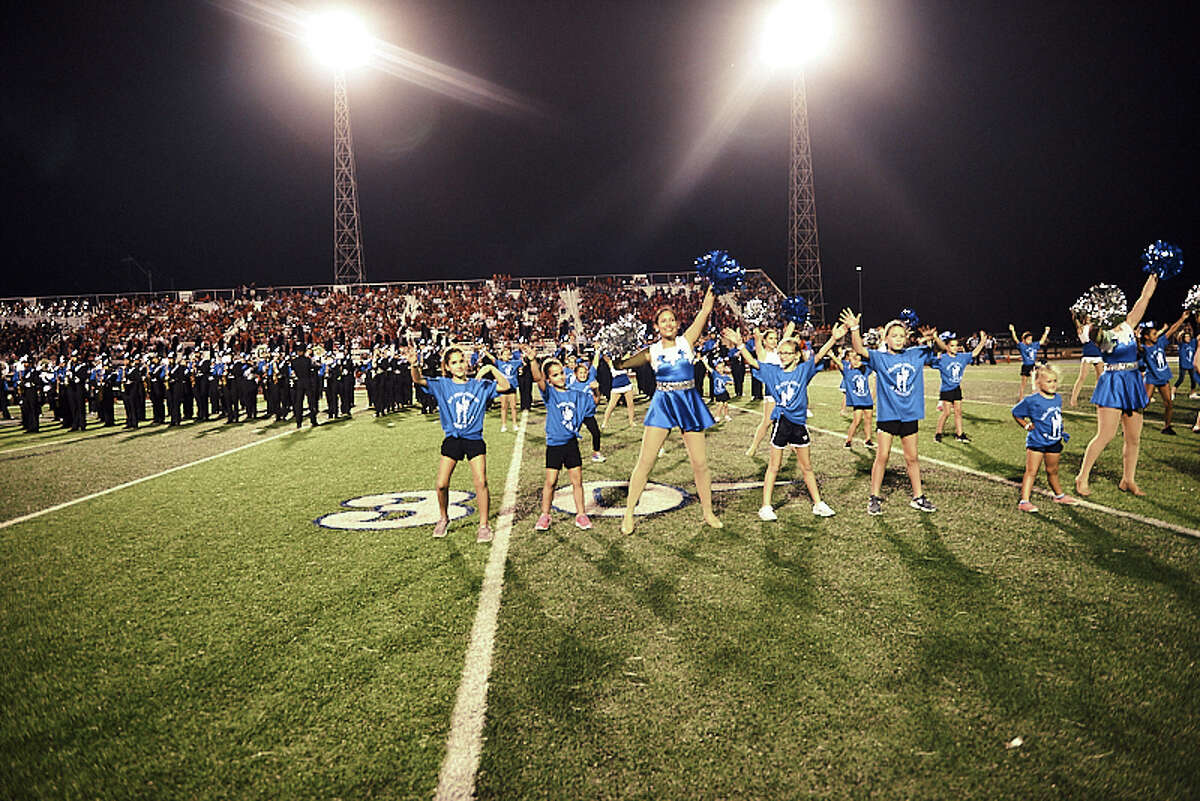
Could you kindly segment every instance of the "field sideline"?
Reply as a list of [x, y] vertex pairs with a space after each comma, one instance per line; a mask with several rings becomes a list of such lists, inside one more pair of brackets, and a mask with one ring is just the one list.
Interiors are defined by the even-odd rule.
[[[490, 680], [475, 791], [479, 798], [1192, 798], [1200, 795], [1200, 506], [1200, 436], [1190, 432], [1200, 401], [1179, 401], [1173, 438], [1161, 433], [1161, 403], [1149, 408], [1138, 476], [1148, 498], [1119, 493], [1120, 443], [1110, 444], [1094, 471], [1092, 505], [1067, 509], [1046, 501], [1037, 516], [1015, 510], [1024, 438], [1007, 414], [1016, 397], [1016, 367], [970, 367], [963, 383], [969, 444], [933, 441], [933, 398], [922, 426], [923, 477], [937, 514], [908, 509], [902, 459], [891, 459], [882, 518], [864, 514], [871, 455], [860, 443], [843, 449], [836, 375], [819, 375], [811, 388], [814, 469], [836, 518], [814, 518], [802, 484], [777, 487], [778, 523], [756, 518], [766, 449], [744, 456], [759, 410], [747, 397], [732, 421], [710, 431], [708, 448], [724, 530], [702, 528], [686, 455], [676, 435], [652, 475], [664, 513], [642, 518], [635, 537], [621, 537], [617, 518], [595, 515], [593, 531], [578, 531], [561, 512], [548, 533], [532, 531], [542, 482], [542, 413], [530, 413], [520, 466], [494, 412], [485, 426], [493, 517], [501, 513], [510, 464], [515, 482]], [[491, 549], [474, 543], [474, 503], [465, 467], [453, 476], [458, 518], [444, 540], [430, 540], [431, 488], [440, 428], [414, 411], [377, 419], [368, 412], [312, 430], [285, 424], [190, 424], [178, 429], [50, 431], [31, 437], [0, 428], [0, 668], [0, 790], [6, 798], [430, 798], [434, 796]], [[583, 467], [599, 501], [617, 509], [641, 439], [618, 408], [605, 435], [606, 462]], [[1063, 476], [1068, 487], [1095, 422], [1089, 404], [1067, 414]], [[1062, 385], [1068, 394], [1079, 364], [1064, 361]]]

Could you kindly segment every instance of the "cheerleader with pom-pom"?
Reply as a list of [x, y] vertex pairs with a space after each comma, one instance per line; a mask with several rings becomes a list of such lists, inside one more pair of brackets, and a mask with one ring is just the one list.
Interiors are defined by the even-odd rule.
[[1089, 334], [1090, 328], [1086, 315], [1072, 308], [1071, 315], [1082, 347], [1080, 371], [1072, 389], [1069, 402], [1072, 408], [1077, 407], [1079, 394], [1088, 372], [1089, 365], [1094, 365], [1097, 381], [1104, 370], [1102, 355], [1098, 345], [1092, 341]]
[[635, 528], [634, 512], [661, 449], [672, 429], [679, 428], [691, 463], [704, 522], [715, 529], [724, 526], [712, 509], [711, 477], [707, 461], [705, 431], [715, 422], [695, 384], [693, 363], [697, 356], [694, 346], [706, 327], [715, 302], [715, 294], [710, 284], [695, 319], [682, 333], [674, 311], [670, 306], [659, 308], [653, 321], [660, 338], [649, 347], [617, 362], [617, 369], [632, 369], [648, 364], [654, 371], [657, 386], [643, 421], [643, 436], [639, 457], [629, 480], [627, 506], [621, 524], [622, 534], [632, 534]]
[[629, 424], [631, 428], [635, 425], [634, 399], [635, 387], [628, 371], [616, 369], [609, 355], [604, 355], [604, 360], [609, 367], [612, 378], [609, 398], [600, 427], [602, 430], [606, 428], [619, 399], [624, 398], [627, 409]]
[[1077, 494], [1084, 497], [1090, 496], [1090, 476], [1093, 466], [1120, 426], [1123, 433], [1122, 458], [1122, 475], [1118, 488], [1140, 496], [1145, 494], [1136, 483], [1136, 471], [1147, 396], [1138, 371], [1138, 349], [1135, 331], [1158, 284], [1158, 276], [1152, 273], [1146, 280], [1139, 298], [1115, 327], [1106, 329], [1097, 321], [1091, 321], [1090, 336], [1101, 348], [1105, 367], [1091, 396], [1091, 402], [1096, 405], [1097, 425], [1096, 433], [1086, 447], [1075, 482]]

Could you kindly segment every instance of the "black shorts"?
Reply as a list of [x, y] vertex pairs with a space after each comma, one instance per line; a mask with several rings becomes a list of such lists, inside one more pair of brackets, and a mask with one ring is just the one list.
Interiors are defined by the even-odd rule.
[[792, 422], [781, 416], [774, 423], [770, 440], [773, 447], [780, 449], [785, 449], [789, 447], [807, 447], [811, 441], [809, 433], [805, 425]]
[[963, 396], [962, 395], [961, 387], [956, 387], [953, 389], [940, 391], [939, 398], [942, 401], [961, 401]]
[[851, 409], [855, 411], [864, 410], [873, 410], [873, 405], [869, 404], [862, 405], [858, 405], [852, 404]]
[[1034, 370], [1035, 364], [1022, 364], [1020, 376], [1030, 376]]
[[441, 454], [456, 461], [460, 461], [465, 458], [469, 460], [486, 453], [486, 445], [482, 439], [477, 440], [451, 436], [444, 439], [441, 448]]
[[559, 445], [546, 445], [546, 459], [545, 463], [546, 469], [554, 470], [569, 469], [581, 467], [582, 462], [577, 439], [573, 438], [567, 442]]
[[730, 398], [728, 391], [723, 391], [714, 395], [714, 399], [716, 402], [725, 403], [729, 402]]
[[1061, 453], [1063, 450], [1063, 444], [1060, 440], [1047, 446], [1029, 446], [1027, 450], [1051, 454]]
[[517, 390], [514, 385], [510, 385], [509, 389], [501, 391], [498, 390], [497, 393], [499, 395], [508, 395], [515, 394]]
[[890, 421], [877, 421], [876, 426], [877, 430], [889, 434], [893, 436], [904, 437], [918, 433], [919, 423], [917, 420], [906, 421], [888, 420]]

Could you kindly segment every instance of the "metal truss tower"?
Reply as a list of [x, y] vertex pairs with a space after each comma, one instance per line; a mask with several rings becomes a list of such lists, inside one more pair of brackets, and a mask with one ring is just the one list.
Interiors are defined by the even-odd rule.
[[353, 151], [349, 106], [346, 91], [344, 70], [337, 70], [334, 79], [334, 284], [361, 283], [365, 281], [355, 162]]
[[789, 193], [790, 202], [789, 225], [788, 292], [793, 295], [798, 294], [805, 296], [811, 311], [810, 321], [817, 327], [825, 324], [825, 315], [815, 202], [815, 198], [805, 85], [803, 75], [794, 78], [791, 111], [791, 151]]

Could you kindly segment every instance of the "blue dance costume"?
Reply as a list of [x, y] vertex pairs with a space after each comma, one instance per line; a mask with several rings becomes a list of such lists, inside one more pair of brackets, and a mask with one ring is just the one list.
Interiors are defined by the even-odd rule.
[[1107, 352], [1102, 353], [1105, 369], [1098, 379], [1090, 400], [1095, 406], [1120, 409], [1127, 414], [1140, 411], [1147, 405], [1148, 401], [1142, 378], [1138, 370], [1138, 357], [1136, 335], [1126, 321], [1109, 332], [1113, 339]]
[[685, 432], [700, 432], [714, 425], [715, 421], [695, 386], [693, 362], [696, 356], [690, 344], [681, 336], [676, 338], [674, 347], [665, 348], [661, 340], [651, 345], [649, 349], [650, 364], [655, 374], [657, 386], [643, 423], [647, 426], [666, 429], [679, 428]]

